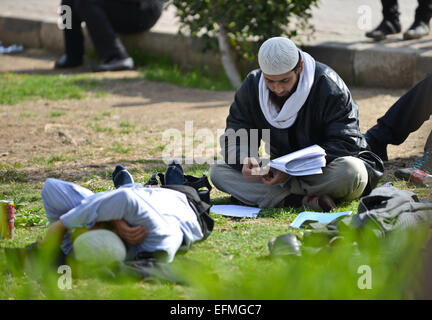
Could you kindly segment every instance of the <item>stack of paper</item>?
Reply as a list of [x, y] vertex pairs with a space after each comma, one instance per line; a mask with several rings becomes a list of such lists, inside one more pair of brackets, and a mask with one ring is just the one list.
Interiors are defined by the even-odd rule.
[[260, 208], [244, 206], [234, 205], [213, 205], [210, 209], [210, 211], [216, 214], [233, 217], [244, 217], [255, 218], [259, 215], [258, 214], [261, 209]]
[[313, 146], [300, 150], [278, 158], [270, 161], [269, 166], [278, 170], [286, 173], [293, 176], [303, 176], [323, 173], [321, 167], [325, 167], [326, 163], [325, 158], [326, 154], [324, 149], [317, 145], [313, 145]]

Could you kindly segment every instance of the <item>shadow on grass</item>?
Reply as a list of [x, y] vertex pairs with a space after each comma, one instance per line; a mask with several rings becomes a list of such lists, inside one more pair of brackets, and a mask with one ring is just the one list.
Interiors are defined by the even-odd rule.
[[[128, 72], [125, 78], [125, 72], [115, 73], [110, 73], [110, 77], [100, 77], [96, 75], [92, 76], [85, 67], [69, 70], [37, 69], [12, 71], [6, 74], [8, 82], [15, 80], [14, 84], [0, 90], [0, 103], [15, 104], [32, 96], [56, 100], [72, 98], [81, 99], [84, 92], [100, 93], [102, 90], [129, 97], [142, 97], [146, 99], [141, 105], [163, 102], [202, 102], [202, 98], [187, 94], [172, 93], [175, 88], [167, 86], [167, 82], [180, 86], [200, 89], [233, 91], [227, 78], [223, 72], [216, 73], [208, 71], [205, 67], [201, 68], [182, 69], [167, 57], [150, 55], [136, 51], [131, 53], [138, 67], [138, 72]], [[156, 82], [165, 82], [158, 84], [154, 83], [150, 89], [143, 81], [144, 79]], [[68, 88], [65, 93], [59, 95], [58, 90], [63, 87]], [[9, 93], [2, 98], [2, 92]], [[73, 94], [66, 94], [73, 89]], [[161, 87], [155, 90], [153, 86]], [[0, 76], [0, 83], [4, 80]], [[222, 107], [221, 103], [215, 107]], [[20, 93], [25, 90], [25, 95]], [[52, 94], [53, 88], [56, 94]]]
[[[113, 78], [99, 78], [88, 74], [19, 75], [15, 73], [10, 73], [0, 76], [0, 83], [3, 87], [0, 91], [0, 104], [7, 104], [14, 105], [24, 100], [35, 98], [40, 98], [52, 100], [73, 99], [83, 99], [89, 94], [97, 96], [109, 93], [125, 97], [142, 97], [142, 102], [118, 104], [113, 104], [111, 108], [140, 107], [146, 107], [154, 104], [170, 102], [199, 103], [205, 102], [207, 106], [194, 106], [194, 108], [204, 108], [209, 109], [214, 108], [227, 107], [230, 102], [224, 102], [232, 99], [232, 93], [220, 92], [213, 92], [209, 94], [192, 94], [187, 90], [182, 90], [181, 87], [212, 90], [214, 86], [211, 79], [206, 79], [201, 75], [195, 75], [193, 82], [198, 85], [182, 81], [187, 78], [177, 74], [178, 82], [172, 83], [170, 74], [161, 74], [158, 79], [149, 79], [153, 82], [146, 81], [146, 73], [151, 72], [148, 70], [139, 75], [131, 77]], [[197, 86], [208, 81], [208, 85]], [[231, 90], [226, 87], [225, 91]]]

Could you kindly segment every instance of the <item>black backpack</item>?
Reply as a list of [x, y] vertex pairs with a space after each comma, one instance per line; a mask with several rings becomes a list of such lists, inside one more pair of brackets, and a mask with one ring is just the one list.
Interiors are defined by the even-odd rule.
[[212, 188], [206, 175], [204, 175], [200, 178], [189, 175], [184, 175], [184, 185], [176, 184], [171, 184], [169, 185], [165, 184], [165, 175], [159, 172], [152, 175], [151, 177], [145, 185], [147, 186], [152, 185], [159, 185], [163, 188], [171, 189], [185, 194], [188, 200], [189, 204], [196, 214], [204, 236], [203, 240], [209, 236], [213, 229], [214, 225], [214, 220], [209, 216], [210, 208], [210, 192]]
[[[183, 185], [191, 187], [196, 190], [198, 194], [200, 199], [210, 205], [210, 192], [212, 188], [208, 179], [206, 175], [204, 175], [200, 178], [189, 175], [184, 175], [184, 183]], [[159, 185], [164, 186], [166, 185], [165, 180], [165, 175], [159, 172], [152, 175], [151, 177], [145, 185]], [[158, 180], [159, 177], [159, 182]]]

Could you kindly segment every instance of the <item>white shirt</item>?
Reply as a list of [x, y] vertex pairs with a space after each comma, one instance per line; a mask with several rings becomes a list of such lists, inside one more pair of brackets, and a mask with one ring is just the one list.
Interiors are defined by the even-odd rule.
[[149, 233], [141, 244], [130, 246], [128, 253], [128, 258], [133, 258], [138, 252], [152, 252], [160, 250], [166, 251], [168, 255], [167, 262], [171, 262], [179, 248], [183, 245], [188, 248], [192, 242], [203, 239], [203, 234], [196, 215], [184, 194], [173, 190], [162, 188], [146, 188], [139, 184], [128, 184], [116, 190], [97, 193], [85, 198], [79, 205], [63, 215], [59, 218], [67, 228], [82, 227], [90, 228], [97, 222], [123, 219], [132, 226], [145, 226]]

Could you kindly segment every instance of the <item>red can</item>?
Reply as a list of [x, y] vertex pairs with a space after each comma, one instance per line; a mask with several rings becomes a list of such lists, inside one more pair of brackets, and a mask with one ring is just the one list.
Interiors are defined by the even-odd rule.
[[14, 202], [10, 200], [0, 200], [0, 239], [13, 239], [14, 237]]
[[418, 185], [422, 186], [431, 187], [432, 185], [432, 176], [425, 172], [420, 170], [415, 170], [411, 173], [410, 180], [410, 181]]

